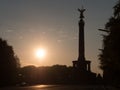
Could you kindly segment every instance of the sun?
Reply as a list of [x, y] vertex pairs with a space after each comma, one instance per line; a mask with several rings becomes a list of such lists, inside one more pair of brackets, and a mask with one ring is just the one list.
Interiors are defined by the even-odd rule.
[[41, 59], [45, 58], [46, 54], [46, 50], [42, 48], [38, 49], [35, 51], [35, 54], [36, 58]]

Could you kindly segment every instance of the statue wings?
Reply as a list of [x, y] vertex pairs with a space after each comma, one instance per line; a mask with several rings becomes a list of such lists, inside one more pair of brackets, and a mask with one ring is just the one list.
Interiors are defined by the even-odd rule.
[[79, 13], [80, 12], [83, 12], [87, 9], [80, 9], [78, 8]]

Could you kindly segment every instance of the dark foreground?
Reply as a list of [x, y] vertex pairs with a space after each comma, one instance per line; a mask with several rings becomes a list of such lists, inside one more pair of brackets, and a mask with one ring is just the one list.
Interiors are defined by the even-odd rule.
[[31, 86], [17, 87], [8, 87], [0, 88], [0, 90], [120, 90], [120, 88], [116, 88], [111, 86], [105, 86], [107, 87], [101, 86], [86, 86], [72, 85], [34, 85], [36, 86]]

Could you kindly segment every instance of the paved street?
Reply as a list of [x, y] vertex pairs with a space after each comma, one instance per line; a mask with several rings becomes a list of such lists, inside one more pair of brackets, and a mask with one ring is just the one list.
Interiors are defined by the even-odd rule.
[[85, 86], [71, 85], [72, 86], [68, 85], [34, 85], [36, 86], [32, 86], [18, 87], [12, 87], [0, 88], [0, 90], [120, 90], [118, 89], [113, 87], [107, 86], [109, 87], [99, 86]]

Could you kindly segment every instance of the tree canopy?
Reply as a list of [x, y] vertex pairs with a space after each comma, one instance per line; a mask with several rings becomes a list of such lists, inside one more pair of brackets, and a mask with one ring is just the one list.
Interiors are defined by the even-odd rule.
[[110, 81], [112, 83], [117, 83], [120, 79], [119, 77], [120, 73], [120, 54], [119, 56], [120, 52], [120, 0], [119, 0], [117, 4], [115, 5], [113, 9], [114, 9], [114, 13], [113, 15], [106, 24], [105, 26], [105, 30], [103, 30], [107, 33], [104, 35], [103, 36], [103, 46], [101, 50], [101, 53], [99, 54], [100, 66], [100, 67], [103, 71], [103, 75], [105, 80], [108, 82]]
[[8, 45], [6, 40], [4, 40], [0, 38], [0, 86], [5, 85], [7, 85], [14, 84], [16, 79], [18, 70], [20, 67], [19, 59], [18, 58], [15, 54], [13, 50], [12, 46]]

